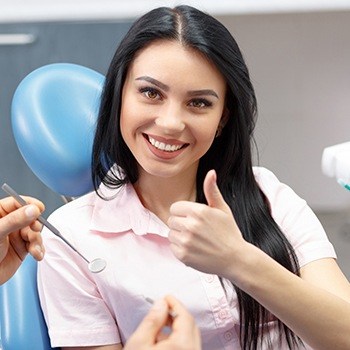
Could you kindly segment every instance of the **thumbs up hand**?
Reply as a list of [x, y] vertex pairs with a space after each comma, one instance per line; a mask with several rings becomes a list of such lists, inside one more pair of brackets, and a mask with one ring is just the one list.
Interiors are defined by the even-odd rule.
[[224, 200], [220, 191], [216, 183], [216, 174], [213, 169], [207, 173], [203, 186], [204, 192], [208, 205], [184, 201], [180, 201], [173, 204], [170, 209], [170, 216], [168, 221], [168, 225], [170, 229], [169, 238], [174, 255], [185, 264], [203, 272], [215, 274], [228, 278], [233, 276], [229, 271], [230, 267], [234, 264], [237, 253], [242, 252], [247, 243], [243, 238], [229, 207]]
[[209, 206], [213, 208], [216, 208], [228, 214], [231, 214], [231, 211], [229, 207], [226, 202], [225, 202], [219, 189], [216, 182], [216, 174], [215, 170], [210, 170], [207, 174], [204, 181], [203, 188], [205, 196], [207, 200]]

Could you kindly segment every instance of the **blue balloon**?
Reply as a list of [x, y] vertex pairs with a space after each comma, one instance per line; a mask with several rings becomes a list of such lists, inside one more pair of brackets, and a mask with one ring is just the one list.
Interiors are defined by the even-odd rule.
[[91, 69], [79, 65], [66, 63], [56, 63], [47, 65], [37, 69], [25, 77], [16, 89], [12, 102], [11, 113], [13, 133], [18, 147], [26, 163], [34, 173], [43, 183], [54, 191], [62, 195], [74, 197], [87, 193], [93, 189], [91, 177], [91, 156], [93, 139], [103, 85], [105, 79], [103, 75]]

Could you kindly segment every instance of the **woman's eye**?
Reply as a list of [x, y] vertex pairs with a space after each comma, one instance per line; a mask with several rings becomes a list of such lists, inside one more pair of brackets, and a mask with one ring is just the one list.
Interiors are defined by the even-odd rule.
[[149, 99], [153, 100], [158, 99], [161, 97], [159, 93], [156, 89], [150, 88], [144, 88], [140, 89], [140, 92]]
[[203, 108], [212, 106], [212, 103], [209, 101], [205, 99], [197, 99], [193, 100], [188, 104], [192, 107], [199, 108]]

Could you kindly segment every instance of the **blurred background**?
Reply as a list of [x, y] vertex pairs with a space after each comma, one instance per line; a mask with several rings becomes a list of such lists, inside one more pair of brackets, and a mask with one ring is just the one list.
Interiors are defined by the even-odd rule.
[[238, 42], [248, 65], [257, 94], [259, 111], [256, 135], [258, 150], [255, 154], [255, 164], [267, 167], [305, 199], [319, 217], [336, 248], [341, 266], [350, 279], [350, 193], [338, 185], [335, 180], [322, 175], [321, 164], [322, 151], [325, 147], [344, 142], [350, 141], [350, 1], [294, 0], [287, 1], [249, 0], [148, 1], [132, 0], [58, 0], [54, 3], [41, 0], [0, 0], [0, 183], [7, 182], [19, 192], [40, 198], [47, 205], [46, 216], [63, 203], [60, 197], [42, 184], [31, 172], [22, 158], [13, 139], [10, 118], [11, 101], [15, 90], [22, 79], [33, 70], [46, 64], [62, 62], [75, 63], [91, 68], [101, 73], [105, 73], [117, 45], [136, 17], [155, 7], [162, 6], [172, 6], [184, 3], [192, 5], [213, 15], [226, 25]]

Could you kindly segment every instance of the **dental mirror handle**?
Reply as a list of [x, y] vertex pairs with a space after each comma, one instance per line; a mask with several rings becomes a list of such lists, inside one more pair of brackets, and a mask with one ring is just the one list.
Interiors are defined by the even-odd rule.
[[[90, 261], [81, 254], [70, 242], [65, 239], [63, 235], [59, 232], [57, 228], [56, 228], [43, 217], [40, 215], [37, 219], [37, 220], [50, 230], [53, 233], [60, 238], [72, 249], [78, 254], [88, 263], [90, 263]], [[28, 204], [19, 194], [8, 185], [5, 182], [2, 186], [2, 189], [11, 196], [18, 201], [18, 203], [22, 205], [23, 206]]]

